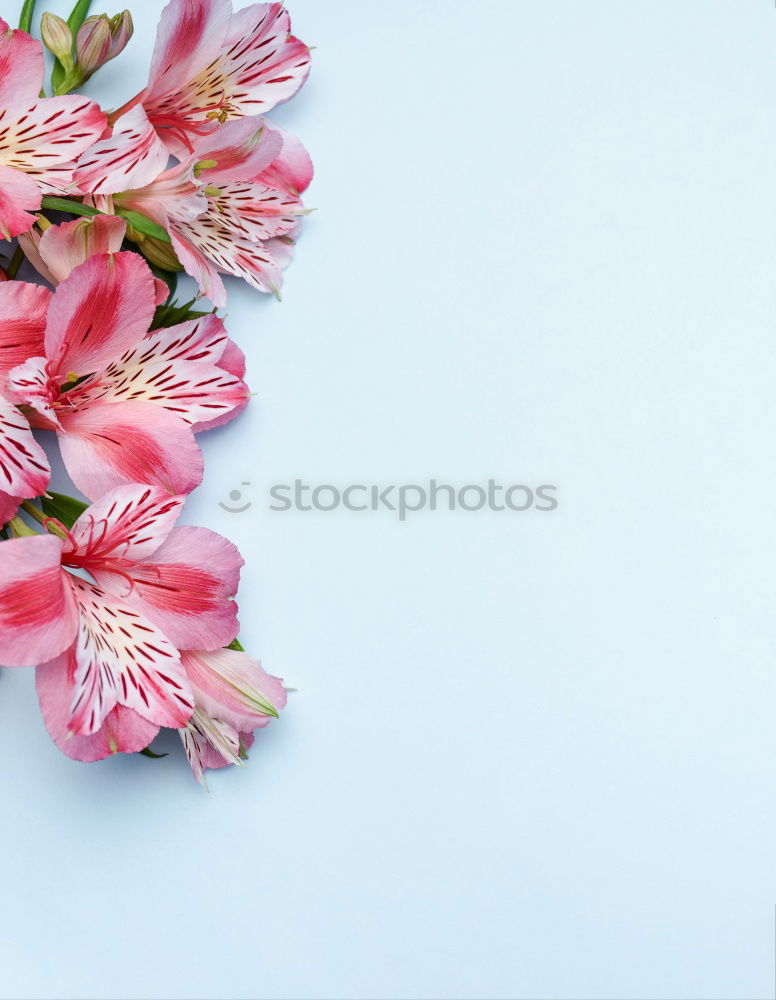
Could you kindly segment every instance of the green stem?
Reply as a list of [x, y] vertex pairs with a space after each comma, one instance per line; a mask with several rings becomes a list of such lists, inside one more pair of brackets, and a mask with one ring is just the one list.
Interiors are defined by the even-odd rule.
[[42, 511], [28, 500], [26, 500], [21, 503], [21, 508], [42, 525], [44, 525], [46, 518]]
[[35, 6], [36, 0], [24, 0], [19, 22], [19, 28], [27, 33], [31, 32], [32, 19]]
[[24, 259], [24, 254], [21, 247], [17, 245], [7, 268], [5, 269], [7, 276], [11, 280], [15, 278]]
[[19, 515], [15, 515], [6, 525], [14, 538], [31, 536], [35, 536], [38, 534], [25, 523]]

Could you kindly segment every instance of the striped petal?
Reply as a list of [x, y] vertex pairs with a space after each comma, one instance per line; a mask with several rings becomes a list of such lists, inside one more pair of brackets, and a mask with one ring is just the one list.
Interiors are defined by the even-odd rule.
[[97, 567], [89, 568], [101, 587], [114, 593], [126, 594], [126, 578], [134, 585], [125, 600], [159, 625], [178, 648], [212, 650], [229, 644], [238, 632], [237, 605], [232, 599], [237, 591], [243, 561], [236, 547], [225, 538], [205, 528], [184, 526], [174, 528], [160, 548], [148, 560], [124, 568], [122, 575]]
[[50, 305], [45, 335], [45, 354], [54, 364], [55, 372], [72, 380], [71, 375], [81, 376], [98, 370], [142, 339], [148, 331], [155, 308], [155, 293], [153, 277], [147, 265], [139, 255], [132, 252], [115, 254], [98, 254], [74, 269], [55, 291]]
[[192, 693], [176, 649], [164, 633], [137, 610], [116, 596], [104, 593], [99, 587], [73, 576], [71, 582], [80, 617], [72, 670], [73, 686], [69, 725], [71, 732], [88, 736], [99, 731], [108, 713], [118, 704], [131, 708], [154, 725], [178, 728], [186, 724], [193, 709]]
[[79, 561], [84, 565], [93, 565], [112, 559], [143, 559], [153, 554], [169, 535], [183, 507], [183, 497], [171, 495], [158, 487], [131, 485], [116, 488], [103, 496], [89, 507], [76, 521], [71, 530], [71, 536], [76, 544]]
[[250, 241], [266, 240], [292, 231], [305, 211], [304, 207], [298, 197], [280, 190], [245, 182], [234, 181], [210, 186], [209, 213], [217, 217], [219, 225]]
[[75, 182], [82, 191], [97, 194], [111, 194], [130, 189], [143, 187], [157, 178], [167, 166], [169, 154], [148, 119], [142, 106], [138, 105], [119, 119], [110, 136], [96, 143], [80, 158], [74, 177]]
[[29, 498], [37, 496], [44, 492], [48, 485], [50, 477], [50, 468], [44, 451], [34, 438], [27, 419], [16, 406], [0, 396], [0, 489], [14, 497]]
[[89, 736], [76, 735], [68, 728], [70, 717], [69, 707], [72, 702], [76, 661], [73, 649], [53, 660], [38, 666], [35, 677], [36, 687], [43, 720], [51, 738], [66, 755], [78, 761], [91, 762], [103, 759], [115, 753], [132, 753], [142, 750], [149, 745], [158, 733], [160, 727], [150, 722], [133, 710], [117, 704], [106, 716], [100, 728]]
[[159, 486], [171, 494], [187, 494], [201, 483], [203, 472], [202, 455], [190, 428], [175, 415], [155, 405], [136, 401], [123, 401], [115, 403], [92, 403], [81, 410], [60, 414], [62, 429], [59, 438], [62, 459], [74, 484], [87, 497], [96, 498], [120, 485], [140, 483]]
[[281, 3], [252, 4], [232, 16], [226, 41], [226, 51], [223, 71], [231, 82], [230, 102], [232, 113], [237, 112], [243, 115], [256, 115], [265, 113], [275, 106], [292, 98], [306, 80], [310, 66], [310, 49], [291, 34], [290, 16]]
[[56, 657], [72, 644], [75, 637], [78, 618], [73, 596], [61, 568], [62, 542], [51, 534], [7, 540], [0, 545], [0, 664], [7, 666], [35, 665]]
[[44, 353], [44, 335], [47, 312], [52, 293], [44, 287], [18, 281], [7, 281], [0, 284], [0, 393], [5, 391], [7, 378], [10, 371], [30, 358]]
[[[97, 104], [81, 96], [60, 96], [0, 106], [0, 165], [14, 167], [36, 177], [52, 179], [49, 171], [52, 166], [70, 164], [102, 135], [106, 122], [106, 117]], [[72, 176], [72, 166], [68, 166], [67, 171], [59, 175], [61, 184], [68, 183]]]

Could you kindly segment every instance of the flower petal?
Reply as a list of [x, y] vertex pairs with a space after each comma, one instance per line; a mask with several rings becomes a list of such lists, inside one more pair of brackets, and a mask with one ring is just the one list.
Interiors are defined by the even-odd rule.
[[287, 694], [281, 680], [265, 672], [259, 662], [254, 660], [245, 652], [227, 649], [220, 649], [212, 651], [181, 651], [181, 660], [191, 683], [197, 707], [203, 709], [212, 717], [227, 722], [240, 732], [265, 726], [286, 705]]
[[28, 231], [37, 219], [30, 213], [40, 208], [42, 196], [40, 189], [33, 178], [19, 170], [4, 166], [0, 162], [0, 239], [8, 240]]
[[42, 234], [38, 246], [38, 252], [45, 266], [54, 277], [57, 284], [67, 278], [74, 269], [87, 261], [90, 257], [100, 254], [117, 254], [120, 250], [126, 231], [126, 222], [118, 217], [106, 215], [101, 215], [91, 218], [81, 218], [55, 226], [51, 226]]
[[313, 179], [314, 171], [312, 160], [302, 142], [294, 135], [273, 124], [273, 129], [281, 135], [283, 142], [281, 152], [266, 169], [257, 176], [246, 176], [247, 179], [299, 195], [307, 189]]
[[249, 180], [268, 168], [281, 153], [283, 146], [283, 137], [280, 130], [262, 117], [245, 117], [233, 119], [220, 126], [217, 130], [203, 137], [198, 137], [193, 143], [196, 157], [199, 162], [215, 161], [215, 166], [208, 168], [198, 167], [198, 176], [206, 185], [212, 179], [215, 183]]
[[220, 225], [251, 241], [266, 240], [276, 236], [284, 235], [294, 229], [305, 210], [297, 196], [280, 190], [246, 182], [236, 181], [212, 186], [218, 193], [209, 197], [209, 213], [216, 213]]
[[25, 32], [10, 28], [7, 22], [0, 18], [0, 106], [5, 106], [13, 100], [34, 100], [38, 96], [43, 83], [44, 69], [43, 50], [41, 44]]
[[231, 0], [172, 0], [162, 9], [149, 75], [148, 85], [142, 101], [146, 107], [156, 107], [165, 95], [184, 85], [203, 68], [217, 58], [221, 50], [231, 14]]
[[291, 33], [290, 17], [281, 3], [252, 4], [232, 16], [225, 44], [226, 52], [224, 70], [232, 85], [230, 105], [244, 115], [258, 115], [293, 97], [306, 80], [310, 66], [310, 49]]
[[82, 410], [60, 414], [63, 431], [59, 437], [62, 457], [69, 474], [78, 489], [89, 498], [99, 497], [119, 485], [142, 483], [159, 486], [171, 494], [187, 494], [202, 481], [203, 467], [202, 455], [190, 428], [175, 415], [153, 404], [123, 401], [118, 403], [93, 403]]
[[44, 492], [50, 481], [50, 468], [45, 453], [34, 437], [27, 420], [17, 407], [0, 396], [0, 490], [21, 498], [29, 498], [37, 496]]
[[73, 643], [78, 619], [73, 596], [61, 568], [62, 541], [51, 535], [9, 539], [0, 544], [0, 663], [6, 666], [34, 665], [52, 659]]
[[184, 497], [173, 496], [156, 486], [130, 485], [111, 490], [90, 506], [74, 523], [70, 533], [78, 548], [78, 554], [85, 564], [113, 558], [137, 560], [151, 556], [167, 538], [183, 508]]
[[149, 121], [142, 106], [138, 105], [120, 118], [112, 131], [111, 136], [96, 143], [79, 159], [74, 179], [80, 189], [89, 193], [112, 194], [135, 188], [140, 188], [152, 182], [166, 168], [169, 157], [167, 150]]
[[148, 331], [154, 311], [155, 290], [152, 273], [141, 257], [132, 251], [115, 254], [97, 254], [76, 268], [55, 290], [49, 310], [45, 336], [45, 354], [54, 364], [56, 374], [81, 376], [96, 371], [142, 339]]
[[193, 701], [189, 683], [177, 651], [165, 634], [134, 608], [122, 600], [77, 577], [72, 577], [72, 585], [80, 616], [79, 629], [74, 651], [75, 663], [72, 669], [73, 687], [69, 727], [75, 734], [90, 735], [99, 730], [107, 714], [118, 704], [131, 708], [156, 725], [177, 728], [186, 724], [193, 709]]
[[[260, 291], [277, 294], [282, 284], [282, 270], [275, 258], [274, 250], [263, 242], [256, 242], [238, 235], [229, 227], [221, 222], [215, 213], [209, 213], [191, 223], [175, 222], [173, 244], [186, 271], [199, 281], [203, 291], [217, 306], [224, 303], [217, 300], [218, 288], [214, 291], [210, 273], [214, 265], [219, 271], [239, 276]], [[203, 256], [209, 266], [190, 270], [189, 259], [193, 258], [197, 264]], [[181, 242], [185, 248], [183, 254], [180, 248]]]
[[127, 576], [134, 586], [125, 600], [156, 623], [179, 649], [216, 649], [229, 643], [238, 635], [237, 606], [232, 599], [237, 592], [243, 559], [235, 546], [225, 538], [206, 528], [183, 526], [173, 529], [164, 543], [147, 561], [123, 568], [123, 577], [94, 566], [92, 573], [102, 587], [114, 593], [125, 593]]
[[46, 728], [57, 746], [68, 756], [78, 761], [89, 762], [97, 761], [116, 753], [129, 753], [138, 752], [148, 746], [159, 732], [159, 726], [145, 719], [132, 709], [117, 705], [106, 715], [102, 725], [94, 734], [86, 736], [74, 735], [68, 727], [70, 717], [69, 706], [72, 702], [75, 665], [74, 650], [70, 649], [55, 659], [39, 666], [36, 671], [35, 680], [41, 711]]
[[0, 282], [0, 394], [6, 390], [6, 380], [10, 371], [31, 357], [44, 354], [44, 334], [47, 310], [51, 299], [51, 292], [44, 287], [20, 281]]
[[[97, 104], [82, 96], [71, 95], [16, 102], [0, 106], [0, 164], [24, 170], [32, 176], [47, 177], [50, 167], [71, 163], [101, 136], [106, 124], [106, 117]], [[69, 167], [62, 177], [63, 182], [69, 181], [73, 167]]]

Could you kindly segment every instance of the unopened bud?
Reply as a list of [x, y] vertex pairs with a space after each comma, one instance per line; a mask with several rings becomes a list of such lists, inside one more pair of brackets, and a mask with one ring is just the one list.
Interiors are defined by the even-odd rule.
[[79, 67], [87, 77], [103, 65], [121, 53], [128, 43], [134, 31], [133, 21], [129, 10], [124, 11], [109, 18], [106, 14], [89, 16], [84, 22], [78, 33], [76, 44]]
[[[149, 261], [153, 265], [163, 270], [173, 272], [182, 271], [183, 267], [170, 244], [146, 235], [138, 245], [141, 252]], [[129, 237], [129, 230], [127, 236]]]
[[104, 15], [86, 18], [77, 35], [76, 46], [77, 64], [85, 79], [91, 75], [105, 63], [109, 58], [112, 40], [109, 19]]
[[72, 52], [73, 46], [73, 38], [71, 30], [66, 21], [54, 14], [45, 11], [41, 19], [41, 33], [43, 42], [47, 49], [55, 56], [66, 71], [72, 70], [73, 66]]

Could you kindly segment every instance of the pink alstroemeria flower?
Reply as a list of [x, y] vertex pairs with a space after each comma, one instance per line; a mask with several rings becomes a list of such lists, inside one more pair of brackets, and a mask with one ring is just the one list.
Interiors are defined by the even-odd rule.
[[43, 193], [64, 191], [72, 181], [74, 161], [99, 138], [106, 126], [106, 117], [97, 104], [81, 96], [39, 97], [44, 77], [43, 51], [41, 44], [22, 31], [12, 29], [0, 18], [0, 239], [10, 239], [28, 230], [35, 220], [31, 212], [40, 208]]
[[[25, 346], [25, 361], [10, 370], [8, 385], [14, 402], [24, 405], [33, 426], [54, 430], [58, 435], [63, 461], [76, 487], [86, 496], [94, 499], [118, 485], [142, 482], [161, 486], [171, 493], [189, 493], [202, 479], [202, 456], [193, 433], [229, 420], [244, 407], [248, 397], [241, 352], [229, 342], [221, 320], [212, 315], [148, 333], [156, 301], [154, 279], [147, 265], [136, 253], [95, 254], [69, 274], [51, 295], [47, 311]], [[0, 286], [0, 302], [7, 289], [21, 284], [7, 281]], [[0, 330], [0, 352], [6, 331]]]
[[[78, 266], [97, 254], [120, 252], [126, 232], [127, 225], [125, 220], [111, 215], [99, 215], [92, 217], [83, 217], [57, 225], [52, 225], [40, 217], [28, 233], [18, 236], [19, 242], [27, 259], [42, 277], [54, 285], [59, 284]], [[155, 305], [163, 304], [169, 296], [169, 289], [165, 282], [155, 278]]]
[[280, 2], [255, 4], [233, 14], [230, 0], [172, 0], [162, 11], [147, 87], [129, 106], [141, 103], [153, 125], [171, 152], [179, 156], [181, 149], [191, 149], [192, 138], [210, 133], [228, 119], [263, 114], [294, 96], [306, 79], [310, 64], [310, 49], [291, 34], [289, 16]]
[[252, 745], [254, 729], [266, 726], [286, 704], [287, 694], [281, 680], [265, 672], [259, 663], [243, 652], [229, 649], [214, 651], [182, 651], [181, 659], [192, 687], [195, 709], [185, 728], [181, 729], [181, 736], [188, 759], [195, 776], [206, 787], [204, 775], [205, 768], [218, 768], [233, 764], [243, 765], [244, 751]]
[[225, 305], [226, 294], [220, 273], [238, 275], [260, 291], [278, 294], [282, 281], [282, 268], [289, 262], [299, 221], [306, 211], [299, 197], [313, 179], [312, 161], [299, 140], [262, 118], [244, 118], [226, 123], [210, 135], [191, 139], [193, 152], [186, 160], [155, 174], [156, 156], [149, 156], [142, 170], [136, 163], [130, 170], [134, 179], [144, 181], [139, 188], [119, 190], [127, 174], [126, 157], [135, 146], [153, 145], [151, 123], [142, 126], [137, 108], [133, 110], [130, 130], [122, 132], [122, 118], [114, 131], [110, 150], [92, 149], [81, 160], [75, 177], [82, 190], [89, 193], [102, 210], [112, 212], [118, 206], [140, 212], [168, 230], [177, 259], [215, 306]]
[[[41, 494], [48, 486], [50, 475], [48, 460], [41, 446], [35, 441], [27, 419], [12, 401], [7, 393], [0, 388], [0, 525], [14, 517], [21, 501]], [[38, 333], [44, 321], [52, 293], [42, 287], [7, 280], [0, 283], [0, 387], [5, 385], [10, 370], [30, 356], [38, 341]]]
[[[187, 648], [215, 650], [233, 641], [238, 629], [235, 596], [243, 561], [234, 545], [206, 528], [174, 526], [185, 500], [154, 487], [135, 485], [114, 489], [82, 514], [69, 532], [56, 522], [56, 529], [66, 540], [53, 534], [11, 539], [0, 545], [0, 663], [9, 666], [38, 665], [38, 687], [44, 719], [56, 743], [88, 760], [114, 752], [143, 749], [159, 726], [186, 727], [194, 709], [194, 694], [178, 650]], [[83, 741], [68, 748], [69, 737]]]

